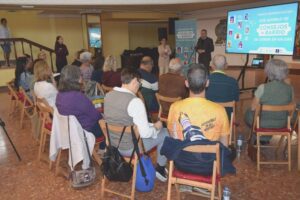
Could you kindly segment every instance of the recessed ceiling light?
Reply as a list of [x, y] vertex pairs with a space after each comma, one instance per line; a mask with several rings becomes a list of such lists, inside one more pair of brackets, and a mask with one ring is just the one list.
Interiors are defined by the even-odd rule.
[[26, 9], [30, 9], [36, 7], [32, 5], [22, 5], [21, 7]]

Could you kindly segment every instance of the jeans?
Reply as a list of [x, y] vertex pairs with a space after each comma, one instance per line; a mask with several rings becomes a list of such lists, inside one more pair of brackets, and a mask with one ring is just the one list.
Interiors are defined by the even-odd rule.
[[[155, 139], [153, 138], [142, 138], [142, 139], [145, 149], [146, 152], [150, 151], [152, 148], [157, 147], [157, 163], [161, 166], [165, 166], [167, 162], [167, 158], [159, 153], [162, 147], [165, 137], [169, 137], [169, 134], [166, 128], [162, 128]], [[132, 153], [133, 149], [132, 149], [124, 151], [125, 150], [119, 150], [122, 155], [128, 157], [132, 155]]]

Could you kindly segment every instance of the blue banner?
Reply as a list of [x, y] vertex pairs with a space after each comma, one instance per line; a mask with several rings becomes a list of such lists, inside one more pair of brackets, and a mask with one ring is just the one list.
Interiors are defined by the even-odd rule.
[[186, 71], [188, 65], [192, 63], [195, 63], [196, 58], [196, 54], [194, 48], [196, 44], [197, 40], [197, 37], [196, 20], [179, 20], [175, 21], [175, 30], [176, 50], [176, 57], [180, 58], [180, 59], [184, 66], [184, 71]]

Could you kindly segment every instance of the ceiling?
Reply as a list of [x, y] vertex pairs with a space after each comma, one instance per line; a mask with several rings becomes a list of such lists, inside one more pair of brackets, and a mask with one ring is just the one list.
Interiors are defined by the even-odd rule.
[[[153, 11], [178, 13], [195, 11], [228, 6], [235, 6], [243, 4], [267, 1], [268, 0], [216, 0], [218, 1], [210, 0], [167, 0], [163, 1], [159, 0], [103, 0], [62, 0], [42, 0], [0, 0], [0, 9], [13, 11], [26, 9], [29, 10], [40, 10], [46, 13], [52, 13], [77, 14], [84, 12], [93, 12], [95, 13], [100, 12], [123, 11]], [[26, 8], [20, 6], [30, 6]]]

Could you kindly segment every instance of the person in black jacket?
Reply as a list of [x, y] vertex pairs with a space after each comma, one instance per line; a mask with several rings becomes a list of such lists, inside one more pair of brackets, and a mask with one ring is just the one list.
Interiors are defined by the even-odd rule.
[[198, 40], [197, 44], [195, 48], [198, 54], [198, 63], [202, 63], [207, 69], [209, 73], [209, 69], [211, 58], [211, 52], [215, 51], [214, 50], [214, 46], [213, 41], [211, 38], [207, 37], [207, 31], [206, 29], [202, 29], [201, 31], [201, 35]]
[[69, 54], [68, 50], [65, 44], [63, 44], [63, 37], [61, 36], [57, 36], [56, 39], [55, 46], [56, 60], [56, 64], [57, 72], [60, 73], [62, 68], [68, 64], [67, 61], [67, 57]]

